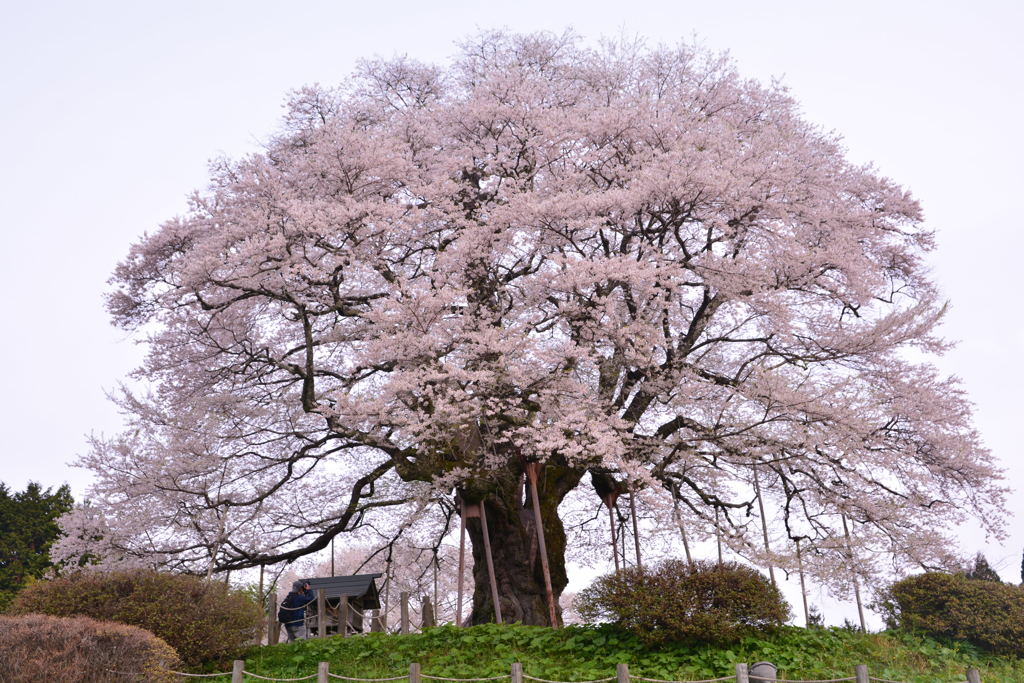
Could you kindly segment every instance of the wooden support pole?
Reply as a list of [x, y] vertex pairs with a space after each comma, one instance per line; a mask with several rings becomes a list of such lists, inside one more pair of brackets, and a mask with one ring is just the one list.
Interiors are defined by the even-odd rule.
[[400, 633], [405, 634], [410, 633], [409, 602], [409, 593], [403, 590], [400, 594]]
[[715, 511], [715, 529], [717, 549], [717, 562], [720, 567], [723, 563], [723, 552], [721, 535], [721, 531], [719, 523], [719, 519], [720, 511], [716, 506]]
[[[265, 613], [267, 612], [267, 597], [264, 593], [264, 565], [260, 565], [258, 590], [259, 600], [261, 601], [261, 605]], [[260, 627], [261, 631], [258, 635], [258, 642], [262, 643], [263, 639], [263, 629], [269, 629], [270, 626], [269, 619], [264, 619]]]
[[870, 679], [867, 665], [860, 664], [862, 665], [856, 665], [855, 670], [855, 683], [869, 683]]
[[349, 596], [343, 595], [339, 597], [338, 616], [338, 634], [346, 638], [349, 634], [350, 609]]
[[851, 577], [853, 582], [854, 593], [859, 616], [861, 631], [866, 634], [866, 625], [861, 597], [858, 578], [853, 569], [853, 556], [850, 531], [848, 527], [846, 515], [841, 514], [847, 549], [847, 553], [850, 564]]
[[735, 675], [737, 683], [750, 683], [748, 672], [748, 667], [746, 663], [737, 663], [735, 666]]
[[641, 556], [637, 517], [635, 501], [635, 490], [631, 489], [629, 497], [631, 517], [634, 541], [636, 560], [636, 565], [638, 569], [642, 570]]
[[244, 683], [244, 660], [233, 660], [231, 683]]
[[[760, 485], [757, 464], [753, 465], [755, 495], [757, 499], [760, 514], [763, 538], [763, 542], [766, 554], [770, 556], [770, 549], [768, 531]], [[769, 560], [768, 567], [772, 586], [777, 586], [773, 565]]]
[[479, 506], [483, 537], [483, 541], [490, 588], [495, 615], [496, 624], [503, 624], [500, 601], [494, 568], [489, 532], [486, 513], [486, 501], [481, 501]]
[[616, 534], [615, 518], [613, 510], [614, 504], [611, 493], [605, 498], [605, 503], [608, 509], [611, 534], [611, 545], [613, 556], [616, 575], [620, 572], [620, 565]]
[[618, 663], [616, 666], [616, 683], [630, 683], [630, 678], [628, 666], [626, 663]]
[[673, 515], [680, 532], [688, 565], [692, 567], [694, 563], [692, 558], [687, 536], [679, 507], [678, 488], [677, 482], [673, 481], [671, 485], [671, 492], [673, 500]]
[[275, 590], [271, 595], [267, 605], [267, 622], [268, 626], [267, 639], [267, 645], [274, 645], [278, 643], [279, 639], [280, 625], [277, 620], [278, 593]]
[[805, 627], [810, 627], [809, 613], [804, 570], [800, 545], [800, 538], [795, 539], [798, 564], [798, 568], [805, 621]]
[[511, 679], [511, 683], [523, 683], [523, 670], [521, 662], [513, 662], [511, 665], [511, 670], [510, 675]]
[[412, 662], [409, 666], [409, 683], [421, 683], [421, 675], [420, 664], [416, 662]]
[[421, 617], [422, 627], [432, 627], [436, 625], [435, 612], [434, 607], [429, 597], [424, 596], [422, 600], [421, 611]]
[[384, 631], [384, 620], [382, 610], [376, 609], [378, 610], [373, 610], [373, 614], [371, 620], [371, 632], [380, 632]]
[[317, 683], [329, 683], [329, 663], [324, 661], [320, 661], [318, 665], [317, 676]]
[[327, 622], [326, 599], [323, 590], [317, 590], [316, 602], [317, 608], [317, 637], [324, 638], [327, 636]]
[[458, 566], [457, 589], [457, 602], [455, 618], [455, 626], [462, 626], [463, 597], [464, 589], [465, 553], [466, 517], [464, 504], [460, 496], [459, 499], [460, 527], [459, 561]]
[[619, 541], [619, 551], [623, 569], [627, 568], [626, 553], [626, 537], [627, 535], [624, 528], [625, 522], [623, 521], [617, 526], [617, 533]]
[[981, 683], [982, 680], [980, 674], [979, 670], [975, 668], [968, 668], [966, 674], [967, 672], [967, 679], [968, 683]]
[[434, 563], [433, 574], [433, 604], [435, 611], [439, 609], [439, 596], [438, 585], [439, 563], [436, 546], [433, 550], [433, 559]]
[[526, 463], [525, 469], [530, 482], [531, 495], [533, 504], [534, 522], [536, 528], [543, 576], [545, 583], [545, 590], [549, 611], [549, 615], [552, 628], [559, 628], [557, 619], [545, 540], [545, 536], [537, 483], [540, 463]]

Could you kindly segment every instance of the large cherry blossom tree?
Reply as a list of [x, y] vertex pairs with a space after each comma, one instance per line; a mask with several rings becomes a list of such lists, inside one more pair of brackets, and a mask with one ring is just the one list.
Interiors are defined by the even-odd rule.
[[[971, 425], [970, 407], [956, 381], [940, 375], [927, 359], [946, 347], [935, 331], [945, 307], [923, 260], [934, 241], [908, 191], [845, 158], [839, 139], [806, 122], [784, 88], [742, 79], [728, 59], [690, 46], [659, 50], [619, 43], [589, 49], [570, 36], [487, 33], [468, 41], [448, 67], [402, 59], [366, 62], [344, 87], [301, 89], [291, 98], [283, 126], [260, 154], [214, 164], [209, 189], [192, 197], [190, 211], [141, 239], [115, 271], [109, 305], [115, 322], [147, 343], [149, 355], [119, 400], [130, 423], [123, 435], [98, 441], [82, 463], [96, 472], [89, 523], [123, 554], [196, 571], [223, 571], [294, 560], [347, 533], [385, 540], [402, 533], [428, 549], [459, 524], [456, 497], [485, 504], [503, 617], [528, 623], [548, 622], [536, 527], [542, 523], [556, 599], [566, 584], [566, 514], [582, 509], [580, 530], [598, 538], [608, 530], [599, 495], [630, 490], [651, 534], [676, 533], [676, 521], [696, 539], [719, 536], [732, 551], [763, 565], [794, 568], [794, 540], [802, 541], [804, 570], [824, 580], [851, 563], [863, 578], [908, 566], [946, 566], [953, 560], [947, 529], [969, 515], [998, 535], [1003, 493], [998, 472]], [[475, 565], [474, 621], [492, 618], [479, 519], [467, 521]], [[538, 462], [541, 520], [534, 519], [525, 468]]]

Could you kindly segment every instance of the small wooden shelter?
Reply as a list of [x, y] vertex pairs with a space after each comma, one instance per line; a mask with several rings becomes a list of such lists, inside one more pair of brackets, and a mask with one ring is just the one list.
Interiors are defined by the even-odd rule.
[[[376, 581], [382, 573], [313, 578], [306, 579], [313, 591], [324, 597], [327, 614], [327, 624], [333, 623], [337, 624], [339, 609], [342, 600], [346, 600], [350, 606], [349, 615], [350, 632], [362, 632], [364, 628], [363, 614], [369, 617], [368, 610], [381, 609], [380, 596]], [[316, 602], [309, 606], [315, 610]]]

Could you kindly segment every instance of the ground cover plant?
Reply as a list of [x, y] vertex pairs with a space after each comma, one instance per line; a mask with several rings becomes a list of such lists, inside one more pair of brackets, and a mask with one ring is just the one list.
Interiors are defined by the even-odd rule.
[[506, 675], [512, 662], [522, 662], [527, 674], [552, 680], [591, 680], [614, 675], [617, 662], [627, 663], [634, 675], [670, 680], [696, 679], [730, 674], [737, 662], [771, 661], [780, 667], [781, 677], [792, 679], [821, 679], [851, 676], [856, 664], [868, 664], [873, 676], [912, 683], [939, 683], [963, 680], [967, 666], [979, 667], [986, 683], [1018, 683], [1024, 679], [1024, 661], [987, 655], [968, 645], [945, 645], [926, 637], [891, 632], [867, 635], [838, 628], [816, 630], [785, 626], [766, 636], [747, 637], [727, 647], [678, 643], [653, 646], [612, 625], [589, 627], [572, 626], [556, 630], [543, 627], [491, 624], [462, 629], [450, 626], [428, 629], [425, 633], [400, 636], [377, 634], [346, 638], [313, 639], [293, 644], [254, 648], [246, 654], [246, 669], [265, 676], [292, 677], [312, 673], [320, 660], [330, 662], [331, 672], [355, 677], [386, 677], [407, 673], [409, 662], [420, 662], [424, 674], [465, 678]]

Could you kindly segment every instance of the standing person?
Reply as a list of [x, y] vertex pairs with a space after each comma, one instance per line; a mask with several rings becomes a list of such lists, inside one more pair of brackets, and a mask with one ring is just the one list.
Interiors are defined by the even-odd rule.
[[292, 583], [292, 589], [282, 602], [278, 614], [278, 621], [285, 626], [287, 637], [287, 642], [293, 642], [298, 639], [303, 639], [307, 638], [305, 616], [305, 609], [315, 598], [315, 594], [310, 589], [310, 584], [306, 581], [298, 580]]

